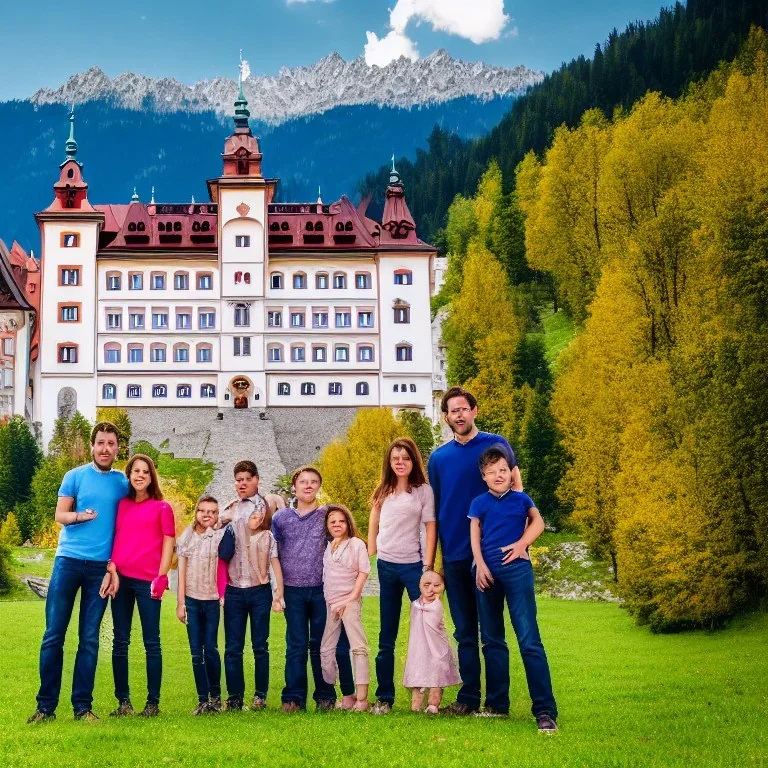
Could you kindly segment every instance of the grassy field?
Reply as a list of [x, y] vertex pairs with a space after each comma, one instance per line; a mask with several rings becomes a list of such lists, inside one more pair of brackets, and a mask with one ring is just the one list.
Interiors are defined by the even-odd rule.
[[[284, 620], [274, 615], [271, 635], [272, 677], [268, 711], [225, 714], [217, 717], [191, 718], [195, 696], [185, 632], [175, 618], [173, 597], [167, 594], [163, 608], [164, 685], [161, 717], [153, 721], [104, 719], [98, 723], [74, 723], [68, 700], [75, 640], [71, 632], [66, 651], [62, 701], [57, 722], [32, 727], [23, 722], [33, 710], [37, 684], [37, 657], [44, 624], [43, 600], [0, 603], [0, 640], [4, 649], [2, 667], [6, 684], [0, 688], [0, 764], [4, 766], [198, 766], [267, 764], [272, 766], [349, 765], [417, 766], [768, 766], [768, 614], [754, 614], [719, 632], [658, 636], [636, 626], [616, 604], [562, 601], [540, 597], [540, 619], [560, 710], [560, 732], [552, 737], [538, 734], [531, 716], [519, 658], [512, 657], [513, 707], [509, 720], [429, 718], [407, 712], [407, 692], [400, 691], [395, 712], [386, 718], [346, 713], [283, 715], [277, 711], [282, 683]], [[101, 651], [94, 709], [104, 717], [113, 707], [109, 652]], [[144, 687], [142, 650], [137, 625], [130, 655], [134, 704], [141, 706]], [[377, 598], [366, 598], [364, 610], [370, 641], [376, 645]], [[405, 654], [404, 627], [397, 653], [400, 677]]]
[[554, 314], [550, 309], [541, 313], [541, 320], [544, 331], [544, 339], [547, 359], [552, 369], [556, 370], [557, 362], [559, 355], [568, 345], [574, 336], [576, 331], [571, 320], [562, 310]]

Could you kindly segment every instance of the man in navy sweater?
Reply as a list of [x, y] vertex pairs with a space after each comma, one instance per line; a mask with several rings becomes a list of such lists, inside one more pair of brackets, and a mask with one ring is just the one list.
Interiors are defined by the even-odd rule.
[[455, 627], [454, 636], [458, 644], [459, 668], [463, 683], [456, 700], [443, 711], [450, 714], [468, 715], [479, 711], [481, 698], [481, 671], [479, 647], [479, 627], [475, 578], [472, 572], [472, 555], [468, 514], [471, 501], [488, 490], [478, 466], [479, 456], [490, 446], [501, 445], [509, 456], [509, 465], [512, 469], [512, 490], [523, 491], [522, 483], [514, 452], [505, 439], [499, 435], [479, 431], [475, 424], [477, 413], [477, 399], [461, 387], [452, 387], [442, 397], [441, 410], [454, 438], [431, 453], [428, 465], [429, 482], [433, 490], [449, 608]]

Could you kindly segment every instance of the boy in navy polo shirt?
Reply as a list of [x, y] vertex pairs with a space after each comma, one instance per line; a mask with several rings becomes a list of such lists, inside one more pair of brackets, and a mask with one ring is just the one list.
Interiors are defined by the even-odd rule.
[[532, 700], [532, 711], [541, 732], [556, 732], [557, 708], [553, 694], [549, 667], [537, 624], [533, 572], [527, 549], [544, 531], [544, 522], [530, 497], [520, 491], [512, 490], [513, 478], [506, 454], [502, 447], [491, 447], [481, 454], [478, 465], [489, 491], [474, 499], [469, 509], [471, 546], [475, 562], [482, 647], [486, 665], [487, 687], [484, 715], [488, 716], [509, 714], [509, 653], [505, 637], [504, 603], [506, 599], [525, 670], [529, 692]]

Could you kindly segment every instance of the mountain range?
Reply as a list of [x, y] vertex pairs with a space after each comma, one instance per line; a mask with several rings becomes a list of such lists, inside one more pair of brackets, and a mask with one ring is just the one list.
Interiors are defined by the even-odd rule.
[[[335, 52], [311, 66], [280, 69], [277, 75], [250, 76], [243, 84], [253, 117], [264, 123], [277, 124], [292, 118], [321, 113], [342, 106], [374, 104], [384, 107], [406, 108], [449, 101], [470, 96], [483, 100], [519, 95], [543, 78], [543, 74], [522, 67], [508, 68], [455, 59], [441, 49], [424, 58], [414, 61], [401, 57], [383, 67], [367, 65], [362, 57], [347, 61]], [[34, 105], [67, 104], [106, 100], [126, 109], [151, 109], [158, 112], [209, 111], [232, 114], [238, 88], [237, 81], [221, 77], [202, 80], [189, 86], [171, 78], [153, 78], [127, 71], [111, 79], [97, 66], [72, 76], [58, 89], [42, 88], [29, 99]]]

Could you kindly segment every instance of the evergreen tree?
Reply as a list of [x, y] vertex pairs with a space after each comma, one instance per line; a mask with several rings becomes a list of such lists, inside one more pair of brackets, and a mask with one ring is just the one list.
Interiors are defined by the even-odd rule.
[[21, 416], [16, 416], [0, 426], [0, 519], [14, 509], [16, 505], [29, 499], [32, 477], [43, 456], [27, 424]]

